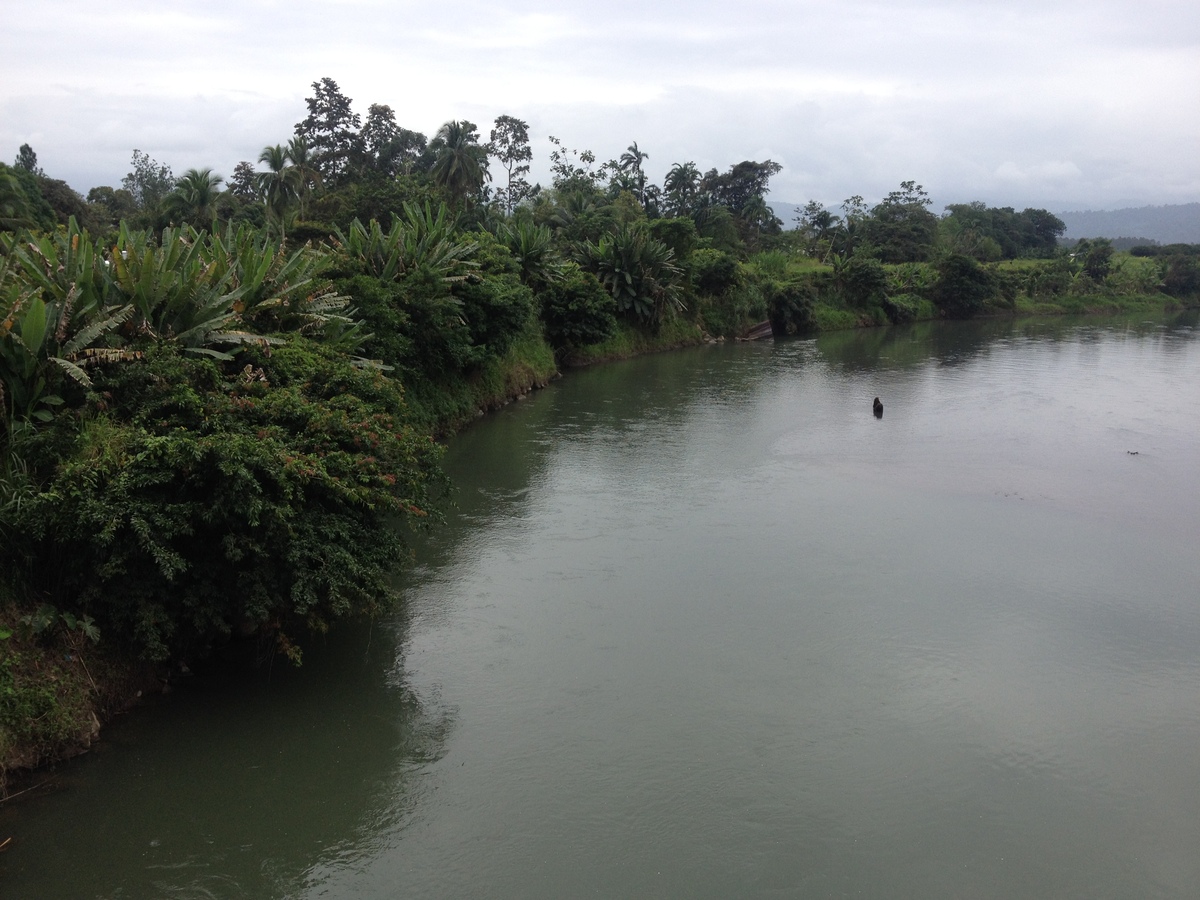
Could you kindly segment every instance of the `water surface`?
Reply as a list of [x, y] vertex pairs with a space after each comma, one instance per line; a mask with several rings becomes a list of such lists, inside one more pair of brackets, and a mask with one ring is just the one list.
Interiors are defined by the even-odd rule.
[[1200, 349], [1194, 316], [1165, 322], [997, 322], [854, 332], [805, 341], [700, 348], [575, 373], [454, 438], [446, 461], [459, 490], [452, 520], [420, 548], [397, 618], [311, 647], [304, 668], [225, 684], [204, 680], [110, 729], [100, 750], [61, 771], [55, 793], [0, 810], [0, 832], [15, 843], [0, 859], [3, 897], [1191, 897], [1200, 892]]

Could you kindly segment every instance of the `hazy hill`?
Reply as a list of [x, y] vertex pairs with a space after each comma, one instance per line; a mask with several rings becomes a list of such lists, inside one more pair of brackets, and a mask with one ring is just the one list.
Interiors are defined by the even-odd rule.
[[1152, 206], [1106, 211], [1081, 211], [1056, 213], [1067, 227], [1064, 237], [1070, 239], [1101, 237], [1113, 239], [1124, 237], [1138, 237], [1152, 239], [1162, 244], [1177, 243], [1200, 243], [1200, 202], [1180, 205]]
[[[1149, 239], [1161, 244], [1180, 243], [1200, 243], [1200, 202], [1178, 205], [1149, 206], [1116, 210], [1060, 212], [1055, 214], [1068, 226], [1063, 239], [1071, 240], [1099, 237], [1114, 239], [1125, 237]], [[796, 204], [769, 201], [769, 205], [783, 221], [785, 228], [795, 228]]]

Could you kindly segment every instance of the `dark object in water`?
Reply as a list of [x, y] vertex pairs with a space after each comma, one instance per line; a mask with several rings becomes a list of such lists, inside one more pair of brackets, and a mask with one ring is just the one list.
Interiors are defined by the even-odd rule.
[[757, 341], [773, 337], [773, 330], [770, 321], [768, 320], [760, 323], [751, 328], [741, 337], [737, 340], [746, 341]]
[[883, 405], [880, 399], [876, 397], [873, 403], [873, 412], [875, 417], [881, 419], [883, 416]]

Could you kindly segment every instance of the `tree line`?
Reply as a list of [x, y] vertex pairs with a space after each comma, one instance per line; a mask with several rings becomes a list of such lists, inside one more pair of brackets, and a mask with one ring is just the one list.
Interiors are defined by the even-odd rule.
[[1119, 259], [1099, 240], [1065, 254], [1057, 246], [1063, 223], [1048, 212], [956, 204], [937, 217], [922, 186], [907, 180], [873, 207], [855, 195], [834, 212], [813, 201], [796, 211], [797, 228], [787, 230], [765, 201], [779, 164], [750, 160], [703, 172], [691, 160], [673, 163], [660, 186], [646, 176], [648, 153], [635, 142], [608, 162], [550, 137], [550, 184], [529, 182], [532, 150], [526, 121], [499, 115], [486, 136], [469, 120], [447, 121], [432, 138], [400, 126], [391, 107], [372, 103], [364, 120], [331, 78], [317, 80], [292, 134], [237, 165], [227, 180], [207, 168], [179, 175], [138, 149], [120, 186], [96, 187], [85, 198], [43, 172], [28, 145], [0, 173], [0, 533], [4, 543], [3, 588], [39, 633], [60, 634], [85, 621], [129, 653], [162, 660], [194, 654], [234, 633], [256, 632], [294, 656], [297, 635], [386, 603], [388, 574], [405, 553], [398, 522], [430, 522], [445, 488], [431, 434], [475, 414], [479, 385], [546, 352], [544, 369], [634, 332], [653, 336], [675, 327], [729, 337], [768, 317], [778, 332], [974, 313], [1104, 293], [1196, 292], [1185, 271], [1170, 284], [1167, 258]]

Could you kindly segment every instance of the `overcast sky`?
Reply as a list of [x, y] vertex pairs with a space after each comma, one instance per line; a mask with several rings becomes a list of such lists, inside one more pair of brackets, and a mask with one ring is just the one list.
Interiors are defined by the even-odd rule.
[[206, 166], [227, 177], [239, 160], [255, 160], [264, 145], [286, 142], [305, 113], [312, 81], [331, 76], [364, 117], [370, 103], [389, 104], [401, 125], [431, 136], [448, 119], [470, 119], [486, 136], [496, 115], [509, 114], [529, 122], [534, 152], [533, 178], [547, 181], [550, 133], [571, 148], [593, 150], [601, 160], [616, 157], [634, 140], [649, 154], [646, 171], [658, 184], [672, 163], [692, 160], [703, 170], [770, 158], [783, 165], [768, 199], [799, 203], [815, 198], [833, 207], [854, 193], [874, 202], [907, 179], [925, 185], [939, 212], [946, 203], [971, 201], [1064, 211], [1200, 201], [1200, 5], [1194, 0], [846, 0], [818, 3], [801, 0], [544, 2], [505, 0], [412, 3], [393, 0], [229, 0], [98, 3], [58, 0], [19, 5], [9, 0], [0, 34], [0, 160], [12, 162], [21, 143], [31, 144], [44, 171], [81, 191], [103, 184], [118, 186], [136, 147], [179, 173]]

